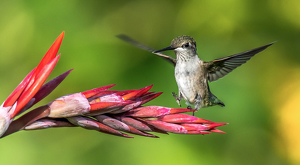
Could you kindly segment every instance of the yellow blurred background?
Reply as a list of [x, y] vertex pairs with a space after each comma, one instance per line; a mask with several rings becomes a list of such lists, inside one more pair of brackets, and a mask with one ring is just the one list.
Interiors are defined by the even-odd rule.
[[[218, 106], [202, 109], [195, 116], [216, 122], [225, 122], [230, 124], [219, 128], [227, 134], [213, 133], [205, 136], [195, 135], [159, 135], [159, 140], [137, 136], [133, 139], [127, 139], [78, 128], [58, 128], [35, 131], [21, 131], [0, 140], [0, 164], [20, 164], [24, 165], [41, 164], [135, 164], [142, 165], [165, 164], [245, 165], [262, 164], [278, 165], [287, 164], [295, 165], [300, 164], [300, 12], [300, 3], [296, 0], [250, 0], [204, 1], [200, 0], [188, 1], [157, 0], [147, 1], [138, 0], [122, 1], [118, 0], [88, 1], [65, 0], [43, 1], [34, 0], [26, 1], [0, 1], [0, 100], [4, 101], [7, 97], [20, 82], [38, 63], [59, 34], [64, 30], [66, 33], [59, 52], [63, 55], [49, 78], [53, 78], [70, 69], [75, 68], [57, 89], [36, 106], [43, 105], [61, 96], [111, 84], [118, 84], [111, 89], [118, 90], [136, 89], [155, 84], [151, 91], [164, 92], [161, 96], [147, 104], [179, 108], [170, 92], [177, 92], [177, 86], [174, 77], [174, 69], [172, 65], [152, 54], [134, 47], [116, 38], [117, 34], [126, 34], [145, 44], [157, 49], [168, 47], [172, 39], [180, 35], [190, 35], [197, 41], [198, 53], [201, 59], [208, 61], [241, 52], [277, 41], [277, 42], [225, 77], [210, 84], [211, 91], [226, 104], [225, 109]], [[174, 56], [174, 53], [170, 51], [166, 54]]]

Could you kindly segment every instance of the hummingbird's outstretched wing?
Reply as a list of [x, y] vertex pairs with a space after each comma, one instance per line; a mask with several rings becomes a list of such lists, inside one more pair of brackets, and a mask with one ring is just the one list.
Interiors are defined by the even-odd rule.
[[129, 43], [141, 49], [143, 49], [159, 56], [171, 63], [175, 66], [176, 64], [176, 59], [172, 57], [159, 52], [157, 53], [155, 53], [153, 52], [157, 50], [155, 50], [147, 46], [146, 46], [131, 38], [130, 37], [123, 34], [119, 34], [121, 35], [117, 35], [116, 37], [120, 38], [120, 39]]
[[267, 45], [250, 50], [240, 53], [223, 58], [217, 59], [209, 62], [205, 62], [204, 66], [205, 65], [206, 66], [208, 73], [208, 79], [210, 82], [218, 80], [218, 79], [223, 77], [239, 66], [245, 63], [252, 57], [256, 54], [262, 51], [273, 44], [274, 44], [274, 42]]

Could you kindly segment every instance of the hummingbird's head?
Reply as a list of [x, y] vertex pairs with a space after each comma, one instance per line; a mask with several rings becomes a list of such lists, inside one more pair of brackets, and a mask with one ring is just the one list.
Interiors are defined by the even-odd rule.
[[185, 49], [186, 48], [190, 48], [194, 47], [194, 48], [196, 47], [196, 43], [194, 39], [192, 37], [184, 35], [177, 37], [176, 38], [172, 40], [171, 45], [172, 48], [177, 49], [175, 48], [180, 48], [180, 47]]
[[165, 48], [160, 50], [158, 50], [153, 53], [155, 53], [168, 50], [174, 50], [174, 51], [176, 55], [191, 56], [197, 55], [196, 50], [196, 44], [195, 40], [191, 37], [189, 36], [184, 35], [177, 37], [171, 41], [171, 46]]

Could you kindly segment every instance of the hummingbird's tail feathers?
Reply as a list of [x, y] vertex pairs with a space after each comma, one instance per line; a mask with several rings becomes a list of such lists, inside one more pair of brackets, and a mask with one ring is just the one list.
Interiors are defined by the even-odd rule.
[[176, 64], [176, 59], [172, 57], [159, 52], [156, 52], [156, 50], [144, 45], [137, 41], [133, 39], [128, 36], [123, 34], [118, 34], [120, 35], [115, 36], [122, 40], [131, 44], [141, 49], [148, 51], [161, 57], [171, 63], [175, 66]]
[[221, 103], [217, 103], [222, 107], [225, 107], [225, 104], [219, 100], [220, 102]]
[[216, 105], [220, 105], [221, 107], [225, 107], [225, 104], [214, 95], [215, 94], [210, 93], [209, 102], [210, 100], [210, 106]]
[[250, 50], [240, 53], [223, 58], [217, 59], [209, 62], [205, 62], [205, 67], [207, 68], [208, 74], [208, 79], [210, 82], [218, 80], [218, 79], [223, 77], [229, 73], [236, 68], [247, 62], [249, 60], [256, 54], [264, 50], [268, 47], [275, 43], [276, 42], [272, 42], [272, 43]]

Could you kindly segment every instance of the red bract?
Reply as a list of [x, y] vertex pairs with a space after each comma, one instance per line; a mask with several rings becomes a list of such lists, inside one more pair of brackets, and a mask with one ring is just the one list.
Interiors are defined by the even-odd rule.
[[54, 79], [43, 85], [45, 81], [55, 66], [60, 56], [56, 56], [64, 34], [64, 31], [57, 39], [48, 51], [38, 66], [30, 72], [0, 107], [0, 137], [4, 137], [21, 130], [27, 130], [44, 129], [54, 127], [80, 127], [122, 137], [131, 138], [127, 133], [148, 137], [152, 137], [156, 138], [159, 137], [148, 132], [152, 132], [168, 134], [168, 132], [180, 134], [208, 134], [212, 132], [219, 133], [226, 133], [215, 128], [228, 123], [217, 123], [186, 114], [188, 112], [190, 113], [196, 111], [191, 109], [180, 109], [157, 106], [142, 106], [162, 94], [148, 91], [154, 86], [152, 85], [140, 89], [120, 91], [110, 90], [115, 84], [97, 88], [83, 92], [71, 94], [58, 98], [43, 106], [34, 109], [14, 120], [15, 116], [20, 114], [44, 98], [54, 90], [65, 78], [69, 74], [71, 70], [66, 72]]
[[47, 52], [37, 67], [32, 70], [23, 80], [17, 87], [3, 103], [0, 108], [0, 136], [4, 134], [10, 123], [14, 118], [14, 117], [18, 115], [45, 97], [54, 90], [57, 85], [68, 75], [70, 71], [63, 74], [52, 81], [48, 82], [46, 86], [42, 87], [43, 84], [55, 66], [60, 56], [60, 55], [56, 56], [64, 35], [64, 31], [56, 40]]

